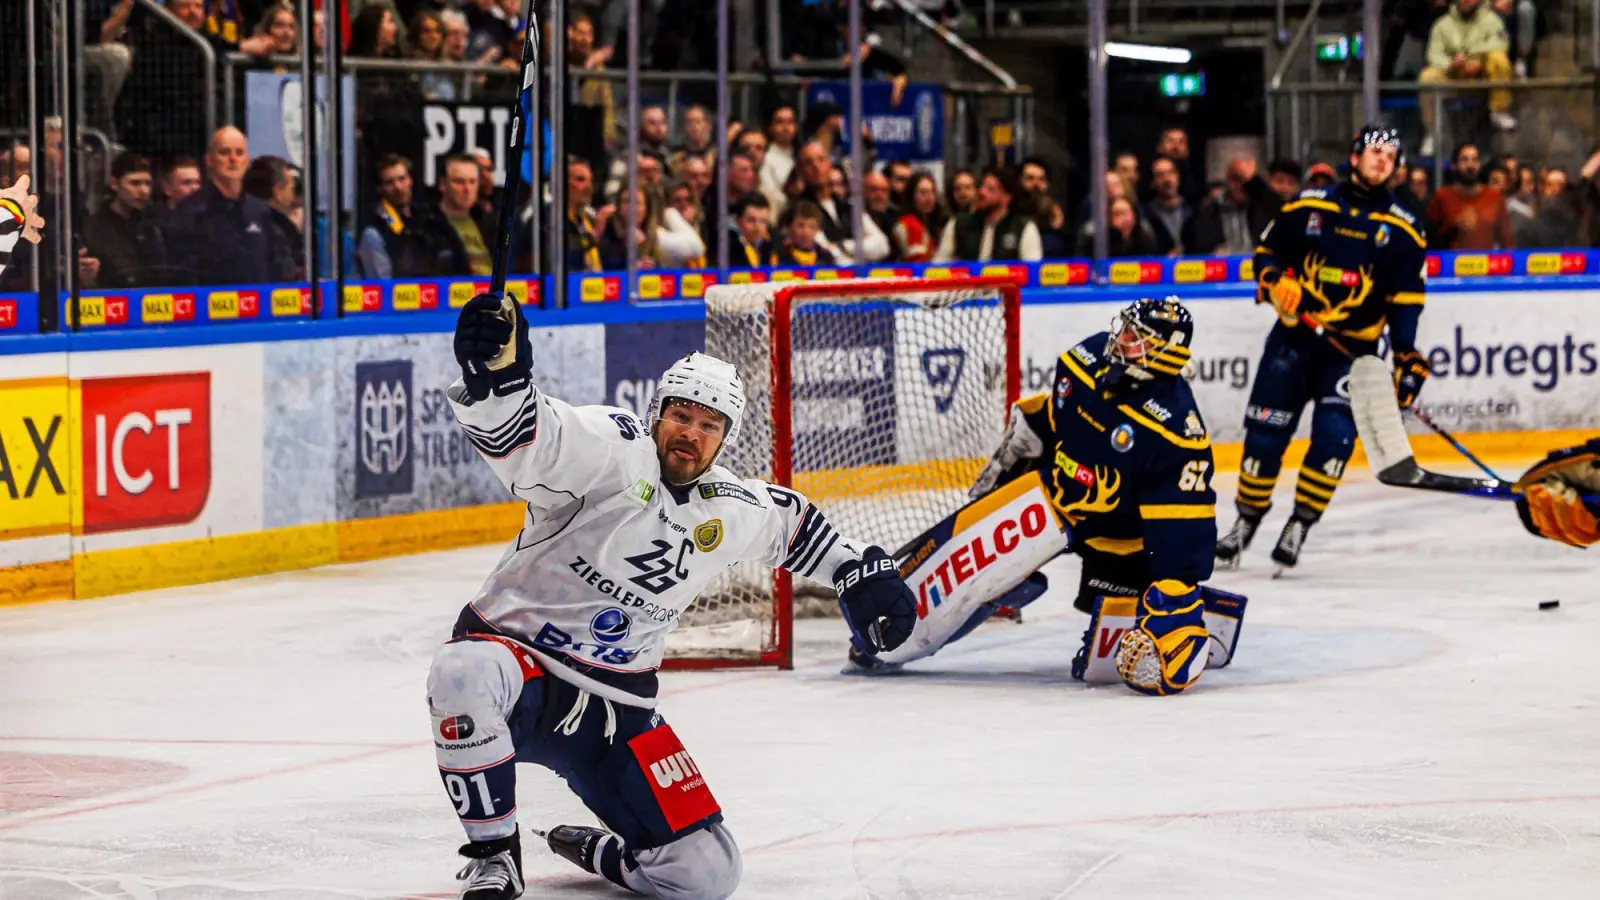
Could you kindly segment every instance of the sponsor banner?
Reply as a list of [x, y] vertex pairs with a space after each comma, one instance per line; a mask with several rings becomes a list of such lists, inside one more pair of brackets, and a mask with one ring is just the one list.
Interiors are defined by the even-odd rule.
[[[449, 333], [338, 339], [323, 381], [332, 383], [330, 402], [335, 451], [334, 515], [339, 519], [365, 518], [502, 502], [512, 498], [458, 428], [445, 391], [460, 376]], [[578, 406], [603, 401], [603, 369], [596, 366], [604, 351], [604, 328], [596, 325], [531, 328], [530, 341], [534, 351], [534, 382], [543, 392]], [[300, 434], [316, 434], [323, 425], [304, 416], [287, 417], [281, 429], [268, 429], [287, 443]], [[306, 509], [315, 507], [315, 498], [307, 498]]]
[[[1593, 292], [1457, 293], [1431, 292], [1419, 326], [1418, 345], [1434, 370], [1418, 401], [1440, 426], [1453, 431], [1581, 430], [1600, 427], [1600, 410], [1592, 399], [1600, 389], [1600, 334], [1594, 330]], [[1275, 320], [1271, 312], [1243, 294], [1235, 298], [1205, 299], [1188, 304], [1195, 319], [1194, 358], [1188, 372], [1201, 411], [1215, 442], [1242, 442], [1247, 400], [1265, 340]], [[1123, 302], [1024, 305], [1022, 309], [1023, 394], [1049, 390], [1058, 354], [1089, 335], [1102, 331]], [[1296, 435], [1309, 436], [1309, 417], [1302, 415]], [[1415, 434], [1427, 431], [1407, 417]]]
[[0, 293], [0, 336], [7, 336], [15, 334], [30, 334], [35, 332], [38, 326], [38, 295], [31, 293]]
[[70, 532], [72, 518], [70, 447], [71, 437], [69, 384], [64, 374], [59, 376], [0, 381], [0, 541]]
[[[80, 296], [78, 311], [80, 326], [86, 330], [147, 326], [163, 327], [186, 326], [204, 322], [234, 323], [264, 318], [311, 317], [311, 289], [303, 285], [248, 285], [204, 288], [161, 288], [110, 293], [86, 293]], [[61, 300], [63, 321], [70, 321], [71, 303], [69, 296]]]
[[[878, 159], [915, 162], [942, 162], [944, 155], [944, 111], [942, 91], [937, 85], [907, 84], [898, 106], [892, 103], [893, 86], [886, 82], [869, 82], [862, 85], [862, 120], [872, 139], [873, 150]], [[832, 104], [844, 109], [849, 107], [850, 89], [848, 82], [819, 82], [811, 83], [807, 90], [807, 105]], [[842, 152], [849, 154], [852, 135], [841, 134]]]
[[[675, 362], [692, 352], [704, 349], [706, 344], [705, 325], [700, 321], [666, 321], [613, 324], [605, 327], [605, 403], [628, 410], [647, 423], [647, 413], [662, 373]], [[750, 371], [740, 360], [729, 360], [743, 373]], [[751, 379], [745, 378], [747, 388]]]
[[[828, 304], [800, 305], [793, 314], [791, 327], [792, 431], [792, 471], [801, 472], [897, 463], [900, 428], [904, 427], [897, 395], [897, 314], [885, 305], [868, 305], [842, 310]], [[934, 377], [908, 372], [917, 393], [929, 395], [929, 405], [936, 391], [953, 391], [958, 380], [952, 377], [953, 357], [962, 350], [960, 346], [945, 347], [949, 355], [930, 362]]]
[[[250, 70], [245, 73], [245, 130], [250, 136], [252, 154], [258, 157], [266, 155], [281, 157], [303, 170], [305, 165], [304, 110], [306, 99], [299, 73]], [[346, 74], [341, 87], [345, 100], [340, 128], [342, 136], [338, 146], [355, 147], [355, 78]], [[322, 75], [314, 78], [316, 98], [316, 123], [320, 135], [319, 146], [328, 147], [328, 130], [326, 121], [327, 81]], [[344, 209], [353, 209], [355, 205], [356, 169], [356, 153], [337, 154], [343, 158]], [[316, 190], [319, 210], [326, 211], [330, 180], [325, 178]]]

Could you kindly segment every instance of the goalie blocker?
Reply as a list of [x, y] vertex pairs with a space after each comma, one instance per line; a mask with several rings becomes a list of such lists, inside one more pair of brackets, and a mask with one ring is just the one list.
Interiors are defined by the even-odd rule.
[[[1002, 607], [1021, 609], [1037, 599], [1047, 587], [1046, 577], [1036, 570], [1069, 548], [1070, 535], [1052, 512], [1040, 471], [1032, 470], [972, 502], [900, 549], [895, 556], [902, 577], [917, 597], [917, 617], [911, 637], [896, 650], [870, 655], [852, 651], [852, 661], [863, 670], [883, 672], [929, 656], [965, 636]], [[1162, 609], [1157, 585], [1143, 599], [1134, 597], [1101, 597], [1072, 667], [1073, 676], [1090, 684], [1123, 681], [1137, 691], [1155, 694], [1177, 693], [1193, 683], [1206, 668], [1222, 668], [1229, 664], [1237, 644], [1247, 598], [1203, 586]], [[1140, 663], [1152, 646], [1164, 660], [1186, 655], [1174, 646], [1186, 642], [1196, 650], [1154, 680]], [[1125, 674], [1119, 674], [1119, 648]]]

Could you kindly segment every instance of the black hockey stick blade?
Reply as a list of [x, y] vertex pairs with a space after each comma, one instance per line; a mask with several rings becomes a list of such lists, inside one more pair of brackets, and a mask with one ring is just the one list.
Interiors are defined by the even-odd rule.
[[1403, 422], [1388, 367], [1377, 356], [1360, 356], [1352, 361], [1349, 384], [1352, 412], [1369, 464], [1380, 482], [1387, 485], [1503, 499], [1514, 499], [1510, 484], [1496, 479], [1463, 477], [1431, 472], [1417, 465]]

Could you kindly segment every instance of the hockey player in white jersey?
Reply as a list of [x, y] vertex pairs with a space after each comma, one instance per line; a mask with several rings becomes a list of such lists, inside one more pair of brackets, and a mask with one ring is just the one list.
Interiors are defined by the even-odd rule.
[[544, 835], [551, 849], [584, 869], [640, 894], [665, 898], [721, 898], [733, 893], [741, 874], [741, 856], [701, 772], [654, 706], [665, 636], [713, 578], [738, 562], [757, 561], [834, 583], [854, 642], [873, 653], [905, 642], [915, 621], [915, 600], [884, 550], [838, 535], [818, 509], [793, 490], [737, 476], [715, 463], [719, 450], [737, 437], [744, 404], [742, 386], [731, 364], [693, 353], [665, 372], [645, 422], [613, 406], [572, 407], [533, 386], [527, 322], [514, 304], [483, 294], [462, 309], [454, 342], [464, 375], [448, 391], [459, 425], [509, 490], [528, 504], [524, 527], [456, 623], [453, 638], [436, 653], [427, 684], [440, 776], [469, 838], [462, 896], [468, 900], [504, 900], [522, 893], [521, 852], [516, 821], [515, 763], [532, 762], [558, 773], [606, 828], [559, 825]]
[[0, 274], [4, 271], [9, 262], [11, 254], [19, 238], [38, 244], [45, 221], [37, 214], [38, 197], [29, 193], [29, 176], [21, 175], [14, 184], [0, 191]]

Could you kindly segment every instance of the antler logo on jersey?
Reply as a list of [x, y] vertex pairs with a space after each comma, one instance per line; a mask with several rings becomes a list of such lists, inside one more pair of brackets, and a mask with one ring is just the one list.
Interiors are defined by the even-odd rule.
[[464, 715], [459, 715], [446, 718], [440, 722], [439, 733], [442, 738], [448, 741], [461, 741], [469, 738], [475, 733], [475, 724], [470, 716]]
[[927, 349], [921, 355], [921, 365], [924, 376], [934, 391], [936, 410], [942, 414], [947, 412], [953, 404], [954, 396], [960, 382], [966, 359], [966, 352], [962, 347]]

